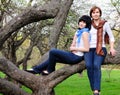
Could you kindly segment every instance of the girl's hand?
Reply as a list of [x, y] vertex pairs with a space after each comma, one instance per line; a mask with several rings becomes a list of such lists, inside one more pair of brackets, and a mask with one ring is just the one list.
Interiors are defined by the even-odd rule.
[[76, 51], [74, 46], [72, 46], [71, 45], [70, 50], [72, 53], [76, 53], [78, 51]]
[[70, 47], [70, 51], [75, 51], [76, 47], [72, 46]]

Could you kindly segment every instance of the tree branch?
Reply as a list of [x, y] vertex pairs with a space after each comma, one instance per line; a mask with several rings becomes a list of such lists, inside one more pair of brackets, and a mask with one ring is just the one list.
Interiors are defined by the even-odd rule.
[[80, 71], [83, 71], [85, 68], [85, 64], [86, 63], [82, 62], [81, 63], [73, 65], [69, 65], [64, 67], [63, 68], [56, 71], [47, 76], [46, 80], [47, 78], [48, 80], [49, 81], [50, 81], [49, 85], [54, 87], [61, 82], [70, 76]]
[[0, 92], [4, 94], [5, 95], [31, 95], [25, 92], [20, 88], [19, 87], [19, 86], [4, 79], [1, 79], [0, 77]]
[[11, 62], [5, 58], [0, 58], [0, 70], [9, 76], [13, 79], [22, 84], [32, 89], [33, 90], [39, 89], [35, 87], [39, 87], [38, 86], [40, 82], [41, 79], [42, 81], [41, 77], [37, 76], [34, 75], [19, 69]]
[[56, 16], [59, 10], [59, 4], [61, 0], [51, 0], [51, 1], [43, 6], [37, 7], [36, 8], [32, 7], [26, 8], [26, 10], [25, 10], [17, 16], [8, 22], [5, 26], [0, 29], [0, 48], [1, 48], [6, 39], [10, 37], [11, 34], [22, 27], [33, 22], [36, 22], [42, 20], [53, 18]]

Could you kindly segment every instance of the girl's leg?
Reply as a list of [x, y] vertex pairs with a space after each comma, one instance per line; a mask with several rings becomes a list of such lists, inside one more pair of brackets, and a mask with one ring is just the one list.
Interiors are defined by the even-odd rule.
[[46, 61], [34, 67], [33, 68], [34, 72], [39, 73], [39, 74], [44, 70], [46, 70], [49, 63], [49, 60], [46, 60]]
[[73, 64], [78, 63], [83, 60], [83, 57], [78, 56], [70, 52], [68, 52], [56, 49], [52, 49], [51, 51], [50, 49], [49, 56], [48, 60], [47, 60], [44, 62], [34, 67], [33, 68], [34, 72], [37, 73], [41, 73], [42, 71], [47, 69], [49, 73], [50, 72], [53, 72], [55, 69], [56, 62], [64, 63], [69, 64]]
[[70, 52], [62, 51], [63, 50], [52, 49], [49, 54], [49, 62], [51, 63], [48, 64], [47, 71], [50, 73], [54, 71], [55, 69], [56, 62], [64, 63], [69, 64], [74, 64], [78, 63], [83, 60], [83, 57], [78, 56]]

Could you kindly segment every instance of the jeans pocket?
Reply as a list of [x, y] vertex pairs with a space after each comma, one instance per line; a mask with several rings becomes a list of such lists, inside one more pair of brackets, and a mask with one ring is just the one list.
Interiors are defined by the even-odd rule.
[[106, 48], [102, 48], [103, 52], [104, 52], [104, 56], [108, 55], [107, 54], [107, 49]]

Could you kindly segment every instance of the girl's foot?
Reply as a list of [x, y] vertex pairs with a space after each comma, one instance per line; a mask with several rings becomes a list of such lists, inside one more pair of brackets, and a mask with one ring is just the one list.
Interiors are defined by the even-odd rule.
[[32, 69], [27, 69], [29, 70], [24, 70], [26, 71], [33, 74], [39, 74]]
[[46, 70], [44, 70], [43, 72], [42, 70], [42, 75], [48, 75], [50, 73]]

